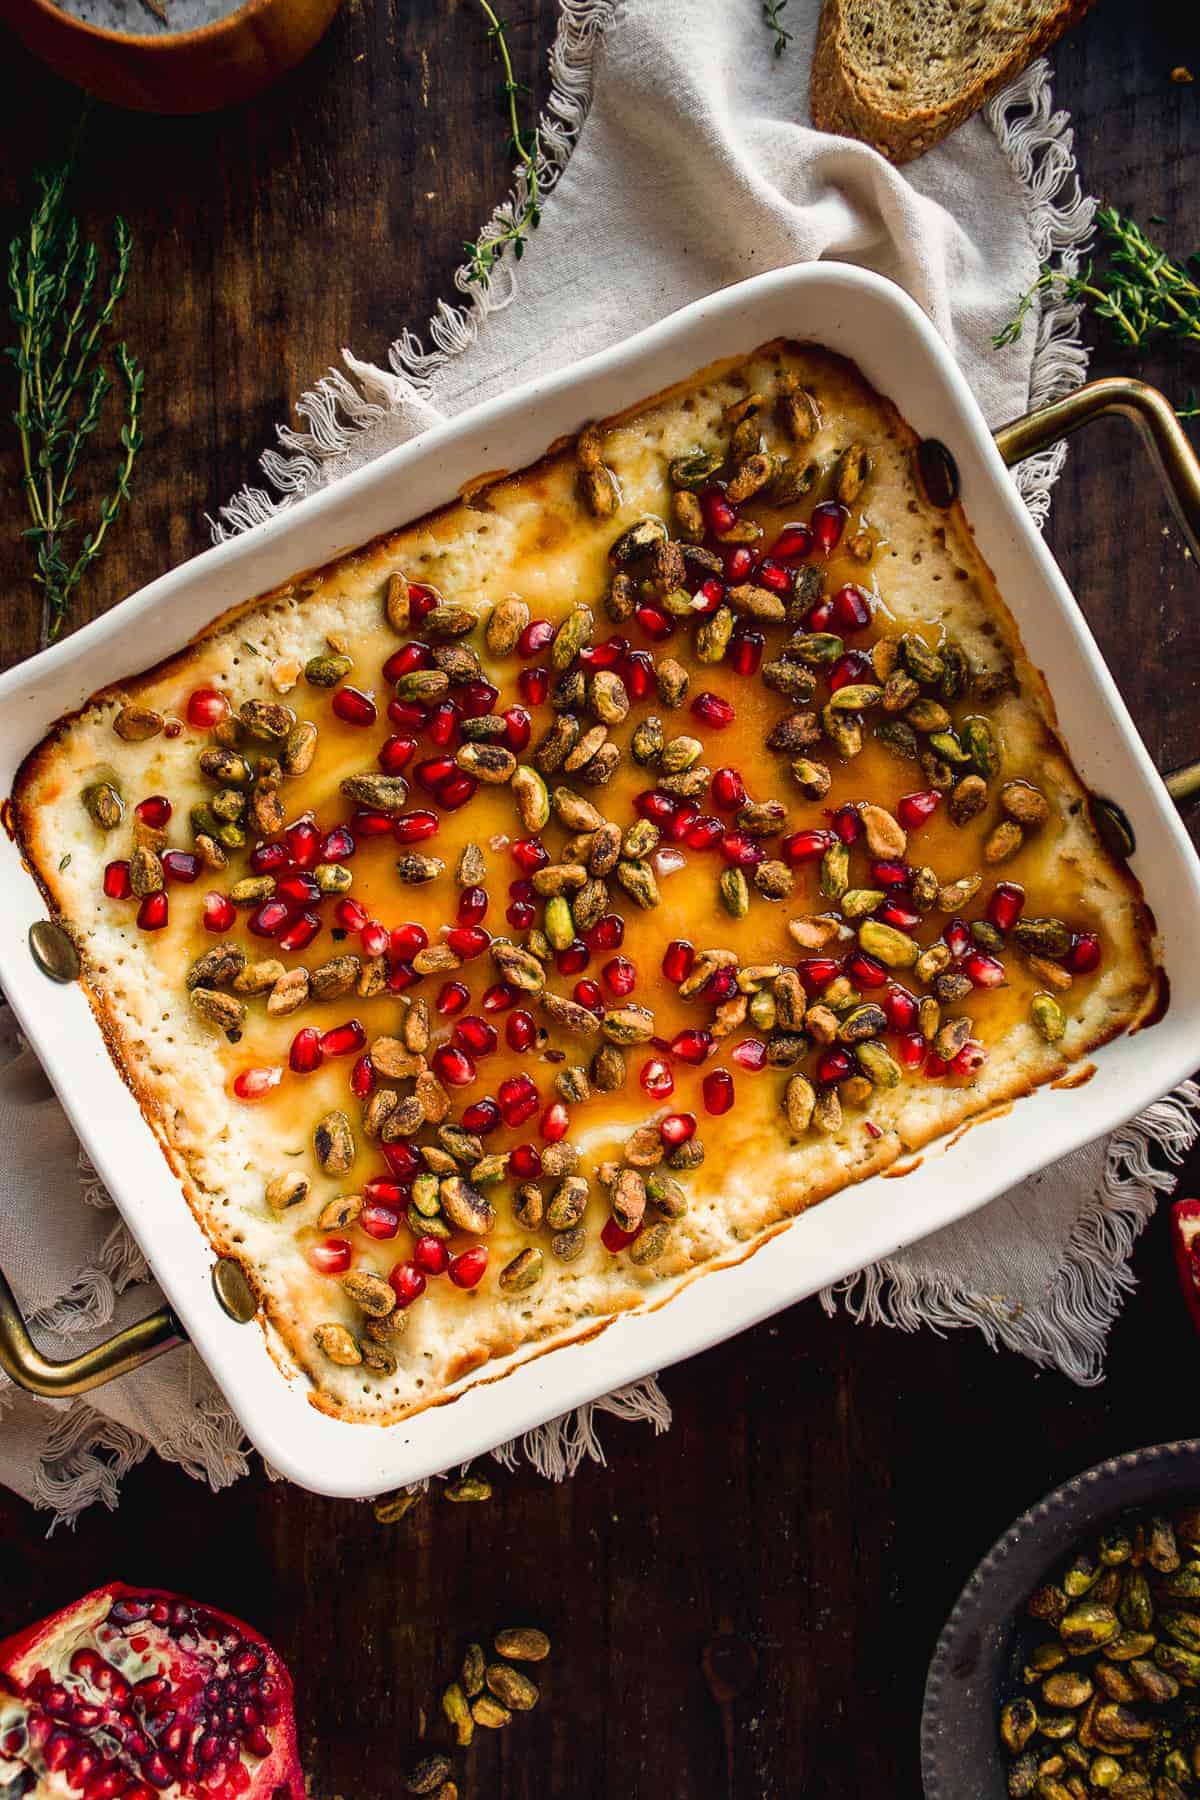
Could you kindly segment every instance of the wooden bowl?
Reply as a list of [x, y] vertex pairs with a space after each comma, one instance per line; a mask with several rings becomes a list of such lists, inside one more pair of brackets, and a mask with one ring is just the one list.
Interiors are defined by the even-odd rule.
[[124, 33], [86, 23], [47, 0], [0, 0], [0, 17], [11, 26], [26, 47], [58, 73], [105, 102], [132, 110], [168, 114], [209, 112], [251, 98], [299, 62], [321, 39], [338, 9], [339, 0], [253, 0], [207, 26], [184, 32], [149, 34]]

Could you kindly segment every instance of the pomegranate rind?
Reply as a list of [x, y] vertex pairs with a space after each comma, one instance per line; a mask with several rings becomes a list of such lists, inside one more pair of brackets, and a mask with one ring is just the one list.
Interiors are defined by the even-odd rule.
[[[250, 1760], [243, 1751], [241, 1765], [246, 1777], [227, 1778], [216, 1787], [186, 1776], [156, 1790], [168, 1800], [261, 1800], [305, 1800], [304, 1775], [299, 1760], [292, 1680], [285, 1664], [268, 1640], [243, 1620], [208, 1603], [195, 1601], [165, 1589], [114, 1581], [89, 1592], [67, 1606], [0, 1641], [0, 1715], [14, 1713], [4, 1700], [21, 1702], [32, 1711], [36, 1704], [30, 1692], [40, 1672], [66, 1664], [77, 1649], [90, 1646], [104, 1653], [97, 1634], [106, 1623], [117, 1600], [139, 1600], [185, 1604], [216, 1626], [227, 1628], [264, 1655], [263, 1673], [275, 1683], [279, 1714], [269, 1725], [271, 1748], [267, 1755]], [[50, 1775], [36, 1769], [36, 1786], [27, 1793], [78, 1799], [79, 1788], [68, 1785], [61, 1770]], [[151, 1621], [129, 1628], [132, 1635], [162, 1639], [163, 1650], [185, 1655], [156, 1624]], [[20, 1755], [8, 1761], [0, 1741], [0, 1775], [11, 1781], [13, 1771], [35, 1768]]]

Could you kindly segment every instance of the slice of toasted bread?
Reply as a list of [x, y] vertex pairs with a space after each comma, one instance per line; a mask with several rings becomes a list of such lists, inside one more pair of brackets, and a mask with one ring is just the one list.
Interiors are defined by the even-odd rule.
[[1084, 14], [1093, 0], [823, 0], [810, 81], [810, 105], [813, 123], [822, 130], [863, 140], [898, 165], [920, 155], [969, 117]]

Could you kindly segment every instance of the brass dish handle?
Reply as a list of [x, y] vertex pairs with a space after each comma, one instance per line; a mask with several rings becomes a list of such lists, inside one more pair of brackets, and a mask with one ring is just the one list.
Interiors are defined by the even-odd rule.
[[132, 1324], [107, 1341], [63, 1362], [46, 1358], [33, 1343], [9, 1283], [0, 1270], [0, 1370], [18, 1386], [43, 1398], [60, 1398], [78, 1396], [130, 1372], [187, 1340], [184, 1331], [170, 1310], [166, 1307]]
[[[1067, 436], [1097, 418], [1114, 414], [1135, 424], [1162, 477], [1176, 517], [1194, 558], [1200, 561], [1200, 462], [1169, 401], [1160, 390], [1128, 376], [1097, 379], [995, 430], [994, 439], [1004, 461], [1010, 467]], [[1200, 795], [1200, 760], [1163, 777], [1169, 793], [1179, 804]]]

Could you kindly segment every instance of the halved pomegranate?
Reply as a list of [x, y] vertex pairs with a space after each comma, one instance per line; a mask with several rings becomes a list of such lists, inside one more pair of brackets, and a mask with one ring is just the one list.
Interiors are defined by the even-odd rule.
[[111, 1794], [134, 1800], [285, 1800], [304, 1800], [304, 1780], [298, 1757], [291, 1678], [277, 1653], [256, 1631], [238, 1619], [164, 1591], [110, 1583], [0, 1644], [0, 1792], [101, 1800]]

